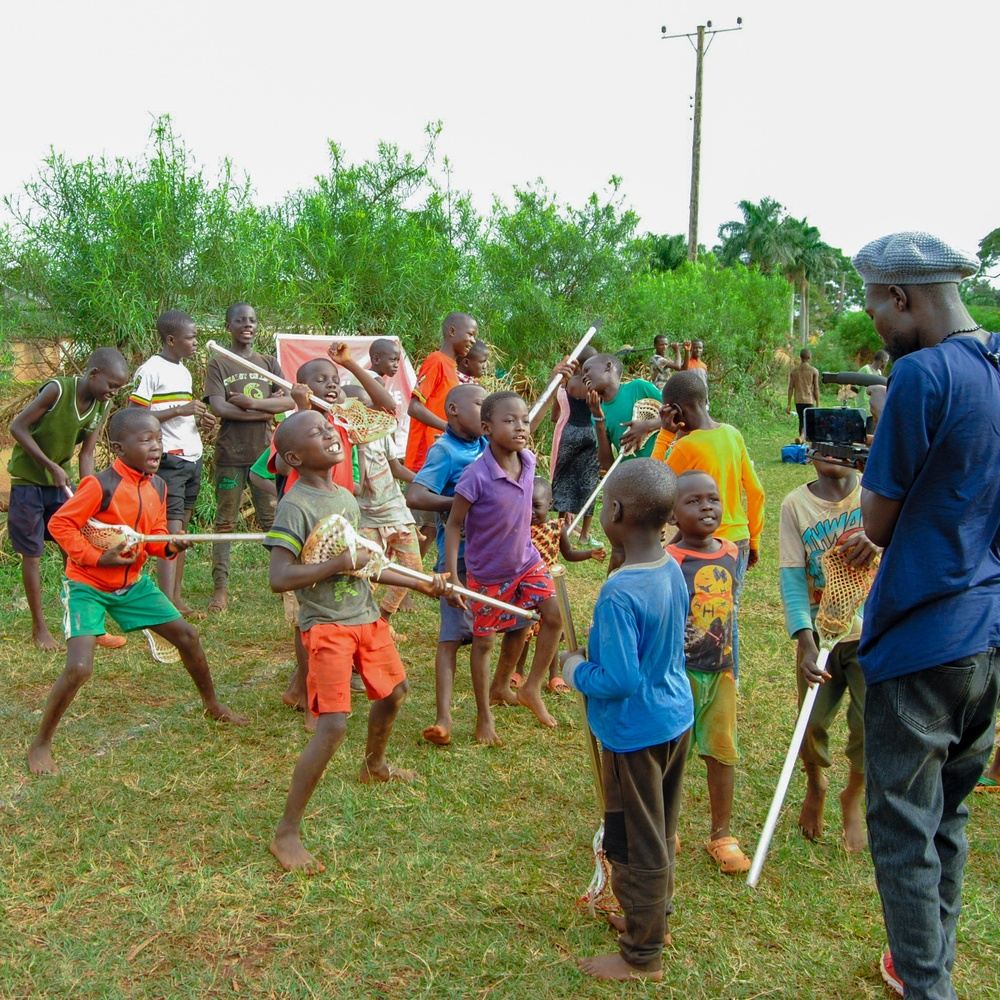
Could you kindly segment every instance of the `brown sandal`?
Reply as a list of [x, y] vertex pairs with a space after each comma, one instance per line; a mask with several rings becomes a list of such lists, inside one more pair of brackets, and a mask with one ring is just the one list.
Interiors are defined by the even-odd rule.
[[720, 872], [727, 874], [737, 874], [749, 871], [752, 862], [741, 850], [737, 838], [730, 836], [706, 842], [705, 847], [707, 852], [718, 865]]

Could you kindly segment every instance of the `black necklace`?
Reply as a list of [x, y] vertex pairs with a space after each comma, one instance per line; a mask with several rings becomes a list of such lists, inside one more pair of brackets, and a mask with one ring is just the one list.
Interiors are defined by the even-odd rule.
[[974, 333], [982, 328], [981, 325], [977, 325], [971, 328], [954, 330], [943, 338], [943, 341], [955, 336]]

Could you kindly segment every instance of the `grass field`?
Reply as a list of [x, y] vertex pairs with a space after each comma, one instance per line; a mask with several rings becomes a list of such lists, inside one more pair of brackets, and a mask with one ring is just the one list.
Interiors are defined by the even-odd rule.
[[[590, 878], [590, 840], [598, 819], [574, 701], [550, 697], [561, 726], [544, 733], [523, 710], [502, 710], [497, 722], [505, 747], [481, 750], [471, 742], [473, 710], [465, 655], [460, 658], [454, 745], [443, 750], [423, 743], [419, 731], [433, 719], [433, 656], [437, 617], [430, 601], [398, 621], [413, 688], [390, 745], [394, 760], [421, 773], [415, 787], [360, 786], [356, 780], [366, 716], [361, 705], [306, 814], [305, 842], [328, 866], [315, 878], [282, 874], [266, 850], [303, 737], [300, 718], [279, 700], [292, 659], [279, 601], [267, 590], [264, 552], [243, 546], [234, 557], [234, 606], [199, 625], [223, 699], [252, 718], [251, 727], [233, 730], [206, 722], [183, 668], [153, 664], [140, 637], [131, 637], [125, 651], [98, 651], [97, 669], [56, 733], [57, 778], [28, 779], [24, 754], [62, 657], [33, 651], [14, 558], [0, 557], [0, 680], [2, 684], [0, 997], [483, 997], [859, 998], [884, 996], [875, 962], [885, 941], [870, 860], [841, 850], [835, 795], [828, 801], [826, 839], [810, 845], [794, 829], [804, 783], [797, 775], [759, 889], [719, 874], [700, 846], [708, 831], [707, 798], [701, 761], [690, 762], [682, 820], [673, 941], [662, 984], [600, 985], [577, 972], [573, 957], [614, 948], [610, 931], [573, 906]], [[789, 427], [772, 426], [746, 436], [769, 496], [764, 558], [748, 579], [742, 616], [741, 744], [734, 831], [751, 852], [766, 812], [795, 717], [792, 645], [783, 632], [777, 581], [777, 515], [780, 498], [811, 470], [776, 462]], [[1000, 997], [1000, 797], [973, 797], [965, 899], [955, 976], [961, 997]], [[570, 570], [577, 628], [587, 623], [603, 571], [594, 563]], [[203, 550], [190, 561], [188, 596], [203, 607], [209, 595], [208, 552]], [[50, 626], [59, 624], [57, 556], [45, 562]], [[831, 792], [838, 791], [846, 772], [842, 754], [832, 776]]]

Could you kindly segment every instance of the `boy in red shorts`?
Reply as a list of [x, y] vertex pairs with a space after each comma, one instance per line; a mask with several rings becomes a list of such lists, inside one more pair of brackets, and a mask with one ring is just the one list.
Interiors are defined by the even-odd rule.
[[[304, 810], [329, 760], [344, 739], [351, 700], [352, 665], [357, 667], [372, 705], [369, 713], [367, 745], [359, 776], [361, 782], [413, 781], [416, 773], [392, 766], [384, 756], [391, 729], [408, 689], [405, 671], [386, 621], [380, 615], [369, 582], [350, 573], [368, 562], [365, 550], [360, 548], [352, 560], [349, 550], [322, 563], [302, 564], [299, 560], [304, 543], [317, 525], [332, 514], [341, 515], [357, 530], [360, 510], [352, 494], [334, 483], [331, 470], [346, 458], [338, 431], [320, 412], [300, 411], [287, 418], [275, 432], [275, 445], [283, 460], [298, 473], [296, 483], [283, 495], [264, 545], [270, 548], [270, 585], [276, 593], [295, 589], [299, 604], [299, 627], [308, 657], [307, 694], [309, 710], [317, 716], [316, 730], [296, 763], [282, 818], [269, 848], [283, 868], [315, 874], [325, 867], [302, 846], [300, 826]], [[444, 592], [443, 577], [436, 577], [434, 584], [416, 583], [391, 571], [382, 571], [377, 582], [414, 588], [435, 597]]]
[[[557, 724], [543, 703], [541, 686], [558, 645], [562, 622], [551, 575], [530, 538], [535, 457], [527, 447], [529, 432], [528, 410], [522, 398], [512, 391], [489, 394], [482, 403], [481, 420], [489, 445], [481, 456], [464, 470], [455, 487], [455, 496], [445, 532], [446, 565], [452, 578], [457, 577], [459, 547], [464, 527], [467, 587], [527, 610], [538, 610], [541, 619], [531, 671], [516, 693], [510, 685], [527, 632], [528, 620], [471, 600], [470, 605], [473, 615], [472, 675], [487, 670], [496, 631], [503, 633], [500, 655], [490, 690], [490, 703], [520, 705], [530, 708], [543, 726], [553, 728]], [[497, 742], [494, 731], [492, 738], [481, 742]]]
[[81, 531], [91, 518], [107, 524], [124, 524], [141, 534], [165, 534], [167, 521], [166, 484], [156, 474], [162, 454], [161, 423], [149, 412], [135, 407], [120, 410], [110, 419], [108, 434], [116, 457], [112, 466], [97, 475], [84, 477], [76, 494], [59, 508], [49, 521], [49, 530], [68, 557], [63, 587], [64, 621], [67, 643], [66, 668], [52, 688], [43, 711], [39, 731], [28, 752], [29, 769], [36, 775], [57, 772], [51, 754], [51, 740], [62, 716], [93, 671], [94, 650], [98, 637], [105, 633], [104, 620], [107, 613], [125, 630], [150, 629], [176, 648], [203, 701], [206, 714], [218, 721], [242, 725], [248, 721], [219, 702], [197, 630], [183, 619], [179, 611], [142, 570], [148, 555], [171, 559], [190, 545], [182, 542], [144, 543], [127, 550], [122, 545], [107, 551], [95, 547]]

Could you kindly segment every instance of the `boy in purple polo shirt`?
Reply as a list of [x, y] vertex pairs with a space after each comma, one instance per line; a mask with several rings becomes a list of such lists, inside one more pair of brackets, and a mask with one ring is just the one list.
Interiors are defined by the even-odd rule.
[[[493, 392], [482, 403], [481, 417], [489, 448], [463, 472], [455, 487], [455, 495], [445, 534], [446, 564], [454, 579], [458, 578], [458, 553], [463, 527], [465, 531], [465, 561], [469, 588], [523, 608], [540, 612], [541, 620], [531, 671], [516, 693], [509, 684], [527, 635], [527, 620], [470, 600], [473, 622], [472, 667], [474, 676], [488, 672], [495, 632], [503, 633], [500, 656], [490, 691], [490, 703], [528, 706], [544, 727], [556, 727], [556, 721], [545, 708], [542, 697], [542, 682], [558, 645], [562, 624], [551, 575], [530, 538], [535, 455], [527, 449], [529, 426], [527, 405], [515, 392]], [[491, 739], [482, 742], [498, 742], [490, 719]]]

